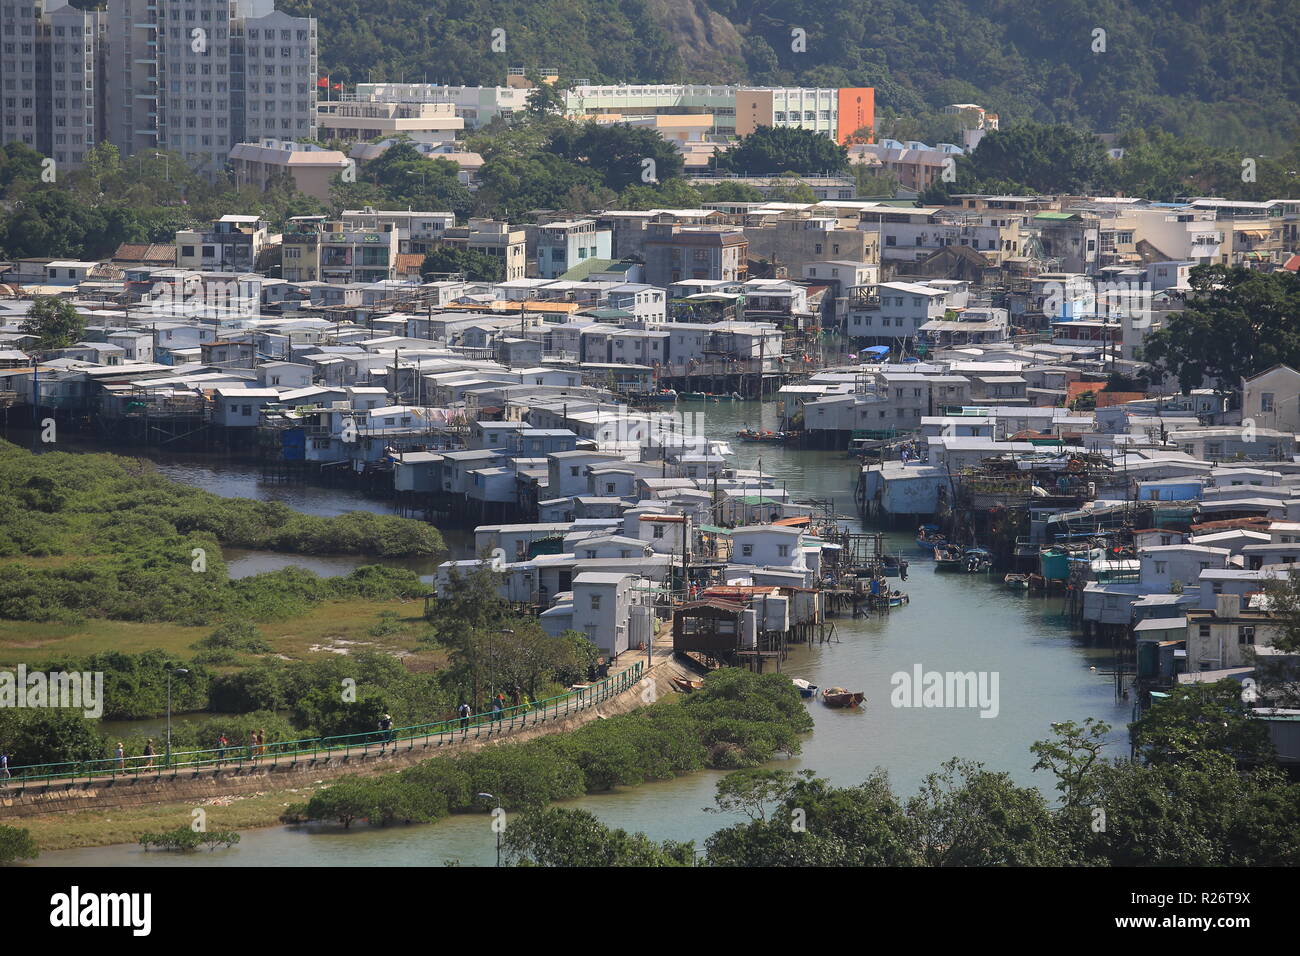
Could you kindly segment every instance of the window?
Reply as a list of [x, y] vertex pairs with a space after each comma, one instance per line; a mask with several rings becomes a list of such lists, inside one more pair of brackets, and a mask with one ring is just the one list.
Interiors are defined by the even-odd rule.
[[753, 555], [753, 544], [743, 544], [742, 547], [742, 556], [749, 557]]
[[789, 557], [790, 551], [790, 546], [783, 544], [778, 546], [778, 555], [781, 557]]
[[653, 527], [653, 537], [657, 539], [662, 539], [665, 534], [665, 527], [661, 524], [655, 524]]
[[590, 608], [594, 611], [599, 611], [601, 607], [601, 596], [596, 594], [590, 595]]
[[1274, 393], [1268, 392], [1263, 392], [1260, 397], [1260, 403], [1261, 411], [1266, 412], [1270, 412], [1274, 410]]
[[1255, 626], [1240, 626], [1238, 629], [1238, 645], [1255, 645]]
[[1211, 636], [1211, 626], [1208, 624], [1200, 624], [1198, 630], [1199, 637], [1203, 640], [1209, 640]]
[[1155, 561], [1155, 570], [1157, 574], [1164, 574], [1167, 570], [1167, 561]]

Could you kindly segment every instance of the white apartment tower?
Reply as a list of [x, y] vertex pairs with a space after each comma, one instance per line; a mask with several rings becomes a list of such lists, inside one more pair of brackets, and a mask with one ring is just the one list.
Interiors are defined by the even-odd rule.
[[294, 18], [274, 11], [272, 0], [157, 0], [158, 146], [181, 154], [211, 177], [224, 168], [231, 147], [269, 134], [281, 139], [315, 137], [317, 30], [314, 18]]
[[211, 178], [224, 170], [231, 147], [246, 140], [315, 138], [316, 127], [317, 28], [315, 18], [298, 18], [274, 11], [273, 0], [109, 0], [107, 12], [81, 11], [60, 0], [0, 0], [0, 143], [22, 142], [62, 165], [78, 166], [93, 144], [106, 139], [126, 155], [163, 148], [181, 154]]
[[21, 142], [55, 160], [57, 166], [73, 167], [82, 164], [86, 151], [103, 137], [104, 121], [103, 85], [98, 82], [104, 54], [104, 14], [76, 9], [63, 0], [47, 0], [33, 4], [0, 0], [0, 143]]

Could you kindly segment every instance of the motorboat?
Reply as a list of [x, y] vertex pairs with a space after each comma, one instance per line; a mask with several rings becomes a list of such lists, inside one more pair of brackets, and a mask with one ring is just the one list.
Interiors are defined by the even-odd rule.
[[792, 682], [803, 698], [808, 699], [815, 697], [819, 687], [801, 678], [792, 678]]
[[944, 544], [935, 546], [933, 550], [936, 566], [936, 570], [953, 571], [963, 569], [963, 554], [958, 546]]

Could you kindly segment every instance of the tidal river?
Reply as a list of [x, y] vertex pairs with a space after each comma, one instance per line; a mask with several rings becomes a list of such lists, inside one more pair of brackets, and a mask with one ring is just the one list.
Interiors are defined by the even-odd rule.
[[[836, 619], [836, 642], [794, 649], [782, 670], [824, 687], [837, 685], [865, 691], [868, 701], [859, 712], [837, 711], [809, 702], [816, 724], [798, 756], [778, 763], [790, 769], [812, 769], [839, 785], [860, 783], [876, 766], [886, 769], [898, 794], [912, 795], [923, 777], [953, 755], [978, 760], [1052, 796], [1053, 779], [1032, 771], [1030, 744], [1049, 735], [1052, 722], [1098, 717], [1112, 723], [1111, 754], [1127, 753], [1124, 729], [1130, 704], [1115, 701], [1109, 651], [1085, 646], [1072, 632], [1059, 600], [1004, 590], [999, 576], [933, 572], [933, 564], [915, 545], [910, 528], [887, 535], [887, 541], [911, 562], [907, 582], [890, 581], [908, 593], [911, 602], [884, 618]], [[39, 863], [65, 865], [430, 865], [455, 860], [469, 866], [495, 863], [495, 839], [486, 816], [472, 816], [411, 828], [307, 831], [275, 828], [247, 832], [236, 849], [182, 857], [123, 846], [49, 853]], [[610, 825], [645, 832], [654, 839], [702, 840], [732, 819], [707, 812], [719, 774], [708, 772], [569, 802], [568, 806], [588, 809]], [[762, 469], [785, 483], [795, 498], [833, 499], [838, 513], [853, 516], [856, 463], [842, 453], [733, 442], [736, 466]], [[259, 484], [257, 469], [208, 460], [160, 458], [164, 473], [219, 493], [274, 499], [323, 515], [361, 507], [380, 510], [384, 504], [334, 489]], [[891, 703], [891, 676], [919, 668], [924, 672], [974, 671], [997, 677], [996, 707], [976, 708], [895, 707]], [[680, 406], [684, 411], [704, 411], [707, 434], [730, 439], [739, 428], [778, 428], [776, 406], [746, 402]]]

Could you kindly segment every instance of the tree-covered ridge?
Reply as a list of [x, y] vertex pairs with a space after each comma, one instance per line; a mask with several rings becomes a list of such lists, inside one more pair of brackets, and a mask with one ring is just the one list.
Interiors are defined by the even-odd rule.
[[[282, 5], [292, 13], [317, 16], [321, 25], [321, 69], [348, 83], [368, 80], [500, 84], [509, 66], [556, 67], [565, 78], [656, 83], [686, 81], [876, 87], [878, 109], [916, 115], [955, 102], [979, 102], [1008, 121], [1066, 122], [1100, 130], [1154, 126], [1216, 144], [1232, 142], [1264, 151], [1294, 141], [1297, 122], [1294, 100], [1300, 85], [1300, 5], [1281, 0], [1068, 0], [1047, 4], [1016, 0], [689, 0], [683, 3], [651, 3], [646, 0], [535, 0], [523, 5], [491, 0], [400, 0], [377, 8], [354, 0], [290, 0]], [[505, 53], [492, 52], [492, 29], [505, 29]], [[806, 51], [793, 50], [792, 29], [806, 30]], [[1105, 30], [1105, 52], [1095, 52], [1097, 29]]]
[[[671, 37], [652, 16], [645, 0], [536, 0], [526, 3], [506, 3], [499, 0], [398, 0], [380, 5], [361, 0], [284, 0], [277, 7], [295, 16], [315, 16], [320, 23], [321, 66], [335, 81], [364, 82], [373, 74], [373, 79], [400, 82], [437, 82], [455, 85], [503, 84], [507, 67], [559, 68], [565, 76], [586, 78], [677, 77], [683, 66]], [[493, 50], [493, 30], [504, 30], [504, 52]]]

